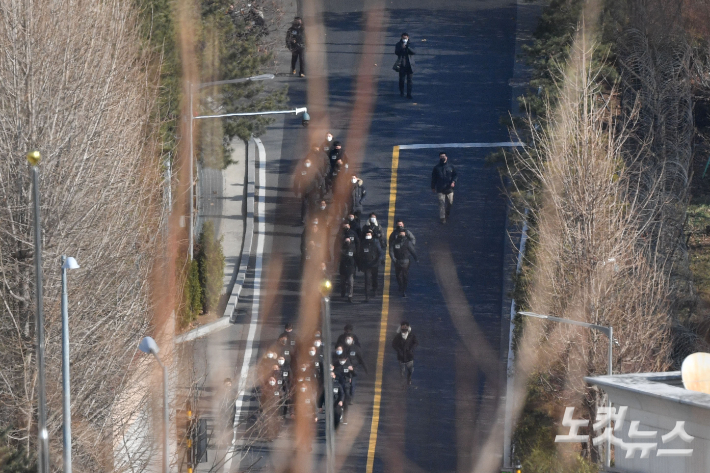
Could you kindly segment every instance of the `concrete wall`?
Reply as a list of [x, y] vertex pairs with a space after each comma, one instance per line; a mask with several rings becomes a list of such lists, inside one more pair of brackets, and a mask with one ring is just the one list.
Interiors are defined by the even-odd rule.
[[[663, 373], [670, 376], [658, 377], [648, 376], [639, 380], [627, 375], [592, 378], [588, 380], [607, 392], [614, 407], [628, 406], [623, 428], [613, 434], [627, 443], [657, 443], [657, 450], [652, 450], [648, 458], [640, 458], [641, 454], [637, 449], [634, 453], [634, 458], [625, 458], [627, 452], [618, 446], [614, 447], [615, 466], [619, 471], [645, 473], [710, 473], [710, 396], [685, 390], [684, 388], [667, 384], [680, 382], [680, 373]], [[685, 421], [685, 432], [695, 438], [689, 443], [677, 438], [664, 444], [661, 437], [673, 430], [677, 421]], [[630, 421], [640, 421], [638, 431], [658, 431], [656, 437], [651, 439], [629, 438]], [[693, 449], [691, 456], [657, 457], [658, 449]], [[626, 376], [622, 383], [615, 383], [612, 379]], [[591, 380], [605, 380], [607, 382], [595, 382]]]

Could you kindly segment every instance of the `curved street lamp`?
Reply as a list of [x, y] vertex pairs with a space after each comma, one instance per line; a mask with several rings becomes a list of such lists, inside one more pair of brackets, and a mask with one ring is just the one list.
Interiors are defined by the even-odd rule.
[[63, 398], [63, 461], [65, 473], [71, 473], [72, 469], [71, 440], [71, 416], [70, 373], [69, 340], [68, 312], [67, 269], [79, 269], [80, 267], [75, 258], [62, 255], [61, 259], [62, 263], [61, 270], [62, 295], [61, 302], [62, 328], [62, 376]]

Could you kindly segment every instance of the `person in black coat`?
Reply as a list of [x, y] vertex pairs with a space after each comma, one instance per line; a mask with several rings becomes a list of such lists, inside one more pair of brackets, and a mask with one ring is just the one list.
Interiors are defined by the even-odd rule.
[[413, 246], [417, 245], [416, 244], [416, 238], [410, 230], [406, 229], [403, 220], [398, 219], [394, 222], [396, 223], [394, 231], [390, 234], [389, 239], [389, 245], [391, 245], [401, 231], [405, 231], [406, 236]]
[[369, 214], [367, 222], [363, 226], [361, 232], [362, 236], [368, 232], [366, 231], [371, 231], [374, 239], [378, 241], [383, 252], [387, 250], [387, 240], [385, 236], [385, 231], [382, 226], [378, 224], [377, 219], [377, 214], [373, 212]]
[[410, 56], [416, 54], [409, 45], [409, 37], [406, 32], [402, 33], [400, 41], [395, 45], [395, 53], [398, 57], [400, 62], [399, 75], [399, 84], [400, 96], [404, 96], [404, 82], [406, 77], [407, 85], [407, 98], [412, 99], [412, 76], [413, 72], [410, 60]]
[[416, 336], [412, 333], [410, 325], [406, 320], [402, 321], [392, 342], [392, 348], [396, 351], [398, 361], [400, 365], [400, 370], [402, 379], [407, 373], [407, 384], [411, 384], [412, 379], [414, 356], [414, 349], [417, 347], [418, 343]]
[[299, 17], [295, 17], [291, 27], [287, 30], [286, 37], [286, 47], [292, 54], [291, 66], [292, 74], [296, 75], [296, 62], [299, 61], [299, 73], [301, 77], [305, 77], [304, 59], [305, 41], [305, 37], [302, 19]]
[[297, 197], [301, 199], [301, 224], [305, 223], [308, 214], [313, 211], [318, 202], [320, 202], [325, 185], [324, 177], [317, 164], [308, 157], [297, 166], [294, 172], [293, 190]]
[[341, 291], [341, 297], [345, 297], [347, 291], [348, 302], [352, 303], [354, 279], [356, 268], [356, 258], [357, 246], [351, 238], [347, 236], [342, 244], [340, 255], [340, 262], [339, 266]]
[[369, 301], [369, 286], [372, 286], [373, 295], [377, 297], [378, 283], [378, 278], [379, 266], [384, 259], [384, 252], [380, 246], [380, 242], [373, 238], [372, 230], [368, 230], [365, 234], [364, 238], [361, 242], [358, 252], [358, 266], [364, 274], [365, 296], [365, 300]]
[[406, 297], [406, 292], [408, 284], [408, 274], [410, 263], [410, 254], [416, 262], [418, 259], [413, 246], [406, 236], [406, 232], [402, 230], [398, 234], [390, 247], [389, 252], [392, 262], [395, 267], [396, 277], [402, 297]]
[[347, 337], [352, 338], [354, 344], [359, 347], [361, 346], [358, 337], [353, 332], [354, 327], [349, 323], [344, 326], [344, 332], [338, 338], [336, 342], [336, 346], [340, 345], [341, 346], [345, 346]]
[[439, 216], [442, 224], [446, 223], [446, 220], [449, 216], [451, 207], [453, 203], [454, 190], [457, 179], [457, 173], [454, 167], [448, 160], [446, 153], [440, 151], [439, 156], [439, 163], [432, 169], [431, 186], [432, 191], [437, 194], [439, 206]]

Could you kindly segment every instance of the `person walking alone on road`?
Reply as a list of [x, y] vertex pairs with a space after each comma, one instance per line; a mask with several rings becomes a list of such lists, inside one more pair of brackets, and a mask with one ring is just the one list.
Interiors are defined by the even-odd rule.
[[400, 371], [402, 379], [407, 374], [407, 384], [411, 386], [412, 379], [414, 356], [414, 350], [418, 344], [416, 336], [412, 332], [409, 324], [406, 320], [402, 321], [392, 342], [392, 348], [396, 351], [398, 361], [400, 365]]
[[392, 261], [395, 267], [395, 271], [400, 293], [402, 297], [406, 297], [406, 292], [408, 284], [408, 273], [410, 264], [409, 255], [411, 254], [415, 261], [419, 261], [411, 243], [406, 237], [406, 233], [403, 229], [395, 239], [389, 249], [389, 253]]
[[407, 98], [412, 99], [412, 76], [413, 72], [410, 60], [410, 56], [416, 54], [409, 45], [409, 37], [406, 32], [402, 33], [400, 41], [395, 45], [395, 53], [398, 57], [398, 61], [395, 66], [395, 68], [399, 74], [399, 84], [400, 96], [404, 96], [404, 82], [406, 77], [407, 85]]
[[416, 244], [416, 238], [410, 230], [406, 229], [403, 220], [397, 218], [396, 223], [395, 230], [390, 234], [388, 242], [390, 247], [394, 241], [401, 231], [404, 231], [407, 238], [411, 243], [414, 247]]
[[296, 75], [296, 62], [299, 61], [299, 71], [300, 77], [305, 77], [304, 60], [305, 39], [302, 19], [299, 17], [295, 17], [291, 27], [287, 30], [286, 39], [286, 46], [292, 54], [291, 66], [292, 74]]
[[448, 156], [443, 152], [439, 152], [439, 163], [433, 168], [431, 180], [431, 190], [437, 194], [439, 207], [439, 217], [442, 224], [445, 224], [450, 214], [450, 211], [453, 204], [454, 190], [457, 178], [457, 173], [453, 165], [448, 162]]

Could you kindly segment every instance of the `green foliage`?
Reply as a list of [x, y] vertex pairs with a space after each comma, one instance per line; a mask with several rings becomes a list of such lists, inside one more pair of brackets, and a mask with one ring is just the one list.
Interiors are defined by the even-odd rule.
[[159, 132], [163, 156], [174, 157], [177, 146], [177, 137], [181, 92], [180, 84], [181, 74], [181, 65], [176, 40], [175, 21], [173, 15], [173, 9], [174, 0], [135, 0], [137, 8], [140, 13], [141, 29], [144, 40], [144, 47], [152, 53], [154, 72], [159, 74], [160, 82], [157, 104], [153, 119], [160, 124]]
[[199, 280], [204, 294], [203, 305], [205, 314], [218, 306], [223, 285], [223, 281], [225, 262], [222, 246], [222, 238], [216, 239], [213, 222], [208, 221], [204, 223], [202, 231], [199, 238], [199, 250], [196, 256], [199, 266]]
[[32, 473], [38, 470], [33, 459], [28, 456], [24, 449], [23, 443], [11, 441], [8, 436], [8, 429], [0, 431], [0, 473]]
[[561, 459], [556, 453], [546, 451], [539, 449], [533, 449], [529, 455], [522, 463], [522, 470], [526, 473], [599, 473], [600, 467], [588, 461], [577, 455], [568, 459]]
[[[208, 77], [203, 77], [203, 81], [214, 81], [250, 77], [260, 73], [264, 65], [272, 59], [273, 55], [260, 46], [260, 40], [264, 33], [264, 28], [255, 27], [249, 17], [236, 12], [228, 13], [233, 0], [201, 0], [201, 12], [203, 27], [199, 49], [202, 54], [201, 60]], [[286, 102], [286, 87], [266, 93], [262, 83], [247, 83], [219, 86], [219, 92], [223, 108], [231, 113], [236, 113], [273, 110], [282, 108]], [[273, 122], [272, 118], [262, 117], [235, 117], [224, 119], [224, 144], [226, 148], [235, 136], [247, 141], [251, 135], [258, 136], [264, 133], [267, 125]]]
[[556, 433], [554, 419], [551, 410], [546, 387], [541, 380], [546, 379], [539, 374], [534, 374], [528, 384], [524, 408], [514, 433], [515, 452], [518, 459], [523, 460], [530, 457], [535, 450], [554, 455], [556, 448], [554, 441]]
[[197, 260], [193, 259], [187, 265], [183, 288], [183, 301], [180, 319], [181, 325], [185, 327], [195, 320], [200, 313], [203, 305], [203, 290], [200, 282], [199, 265]]

